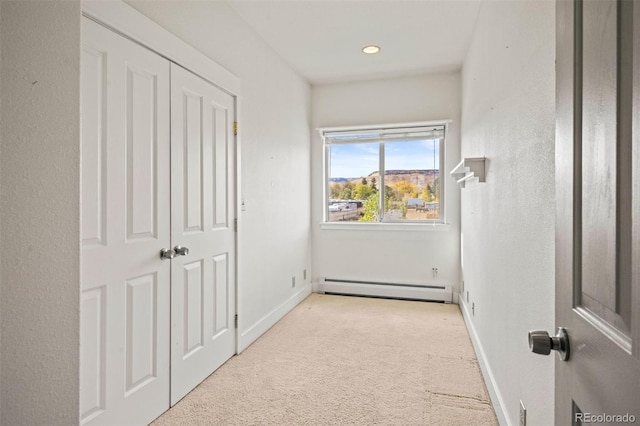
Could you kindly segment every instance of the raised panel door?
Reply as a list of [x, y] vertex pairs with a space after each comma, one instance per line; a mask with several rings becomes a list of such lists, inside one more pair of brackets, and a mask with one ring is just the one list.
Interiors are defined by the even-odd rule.
[[171, 149], [172, 197], [172, 244], [189, 248], [189, 254], [172, 259], [172, 303], [171, 402], [175, 403], [235, 353], [235, 331], [233, 318], [235, 314], [235, 233], [232, 220], [234, 216], [234, 101], [233, 97], [197, 76], [172, 63], [171, 72], [171, 108], [172, 144]]
[[82, 240], [81, 355], [80, 407], [82, 424], [147, 424], [169, 407], [169, 356], [170, 262], [160, 260], [159, 249], [170, 247], [170, 216], [169, 61], [83, 17], [82, 94], [82, 170], [81, 193]]
[[638, 259], [640, 254], [640, 145], [639, 141], [640, 119], [640, 6], [639, 2], [611, 0], [588, 1], [577, 0], [557, 2], [557, 115], [556, 167], [557, 215], [556, 242], [556, 324], [567, 329], [570, 346], [569, 360], [556, 360], [556, 425], [605, 424], [636, 422], [640, 420], [640, 270]]

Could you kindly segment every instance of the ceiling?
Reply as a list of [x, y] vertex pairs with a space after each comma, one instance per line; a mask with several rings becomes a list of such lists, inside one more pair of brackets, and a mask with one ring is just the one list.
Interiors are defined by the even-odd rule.
[[[303, 77], [313, 84], [317, 84], [399, 76], [459, 69], [470, 43], [481, 0], [235, 0], [226, 1], [257, 34]], [[380, 53], [368, 56], [360, 51], [363, 47], [371, 44], [379, 45], [382, 49]]]

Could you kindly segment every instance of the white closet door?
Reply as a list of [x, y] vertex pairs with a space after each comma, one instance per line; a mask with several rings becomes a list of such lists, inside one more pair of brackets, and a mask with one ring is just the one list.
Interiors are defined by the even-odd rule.
[[170, 247], [170, 181], [169, 102], [170, 66], [168, 61], [85, 18], [83, 24], [82, 81], [82, 156], [81, 207], [82, 229], [81, 362], [80, 404], [81, 424], [147, 424], [169, 407], [170, 261], [159, 259], [160, 249]]
[[171, 302], [172, 309], [171, 402], [173, 405], [235, 353], [235, 285], [234, 168], [235, 160], [233, 126], [234, 118], [234, 99], [226, 93], [177, 65], [171, 64], [171, 136], [172, 210], [171, 227], [173, 244], [188, 248], [189, 253], [173, 259]]

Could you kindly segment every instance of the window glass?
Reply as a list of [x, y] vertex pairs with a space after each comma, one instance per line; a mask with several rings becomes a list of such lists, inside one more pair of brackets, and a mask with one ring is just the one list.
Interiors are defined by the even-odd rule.
[[384, 146], [385, 152], [384, 160], [385, 172], [385, 221], [426, 220], [439, 220], [440, 178], [440, 158], [439, 151], [440, 145], [438, 139], [426, 140], [385, 142]]
[[441, 154], [444, 144], [445, 126], [440, 125], [402, 128], [324, 132], [326, 155], [327, 196], [325, 201], [327, 222], [442, 222], [442, 188], [441, 169], [442, 161]]
[[[329, 162], [328, 169], [329, 180], [328, 203], [328, 222], [343, 221], [378, 221], [377, 209], [378, 189], [376, 184], [380, 159], [380, 143], [354, 143], [352, 144], [336, 144], [328, 146], [328, 158]], [[365, 215], [365, 204], [374, 204], [376, 214]]]

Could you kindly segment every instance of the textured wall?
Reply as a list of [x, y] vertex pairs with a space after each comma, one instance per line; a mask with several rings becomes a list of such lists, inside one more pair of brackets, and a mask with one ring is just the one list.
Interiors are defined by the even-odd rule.
[[[3, 123], [2, 114], [2, 39], [1, 25], [0, 28], [0, 165], [2, 161], [1, 153], [2, 149], [2, 121]], [[1, 262], [0, 264], [0, 347], [1, 349], [2, 337], [2, 277]], [[3, 425], [2, 416], [2, 351], [0, 348], [0, 425]], [[0, 208], [0, 247], [2, 244], [2, 208]], [[0, 25], [2, 22], [2, 8], [0, 4]], [[1, 192], [1, 180], [0, 181], [0, 194]], [[1, 173], [0, 178], [1, 179]]]
[[[241, 184], [240, 193], [244, 198], [247, 210], [239, 212], [240, 222], [238, 269], [239, 323], [242, 345], [249, 343], [263, 329], [262, 325], [279, 318], [279, 314], [268, 316], [278, 308], [299, 296], [300, 290], [310, 291], [310, 279], [303, 280], [303, 269], [307, 269], [310, 277], [310, 207], [309, 85], [301, 78], [251, 30], [225, 2], [128, 1], [129, 4], [239, 77], [242, 85], [242, 106], [239, 123], [242, 138], [241, 157]], [[296, 287], [292, 289], [291, 280], [296, 276]]]
[[[312, 141], [312, 183], [313, 263], [314, 277], [325, 277], [378, 280], [398, 280], [458, 285], [460, 253], [459, 234], [459, 190], [447, 174], [459, 161], [460, 127], [460, 73], [451, 73], [313, 86], [312, 91], [312, 110], [313, 118]], [[445, 187], [446, 222], [450, 224], [448, 230], [428, 230], [410, 231], [378, 230], [373, 231], [320, 229], [323, 218], [324, 205], [323, 196], [323, 142], [316, 129], [322, 127], [381, 124], [451, 119], [445, 155], [446, 166], [442, 177]], [[432, 277], [431, 267], [439, 267], [438, 279]]]
[[[463, 279], [470, 298], [467, 306], [509, 423], [518, 425], [520, 398], [527, 407], [528, 425], [553, 425], [554, 357], [535, 356], [528, 351], [527, 332], [532, 329], [554, 330], [554, 191], [555, 71], [555, 2], [536, 1], [516, 2], [483, 2], [472, 43], [463, 66], [462, 111], [462, 155], [466, 157], [487, 156], [487, 183], [469, 185], [462, 191], [461, 202]], [[471, 304], [475, 304], [475, 316], [471, 312]]]
[[0, 126], [0, 207], [2, 244], [0, 248], [0, 356], [2, 360], [0, 379], [0, 409], [3, 425], [74, 424], [78, 423], [79, 325], [79, 200], [80, 119], [79, 108], [80, 56], [80, 1], [50, 2], [1, 1], [1, 36], [2, 40]]

